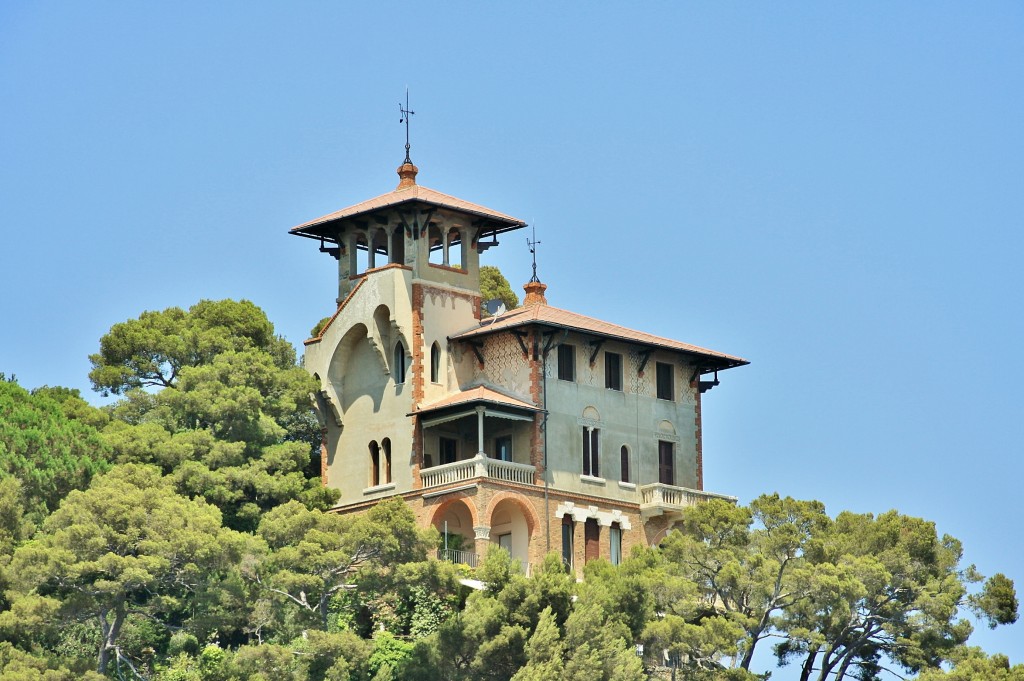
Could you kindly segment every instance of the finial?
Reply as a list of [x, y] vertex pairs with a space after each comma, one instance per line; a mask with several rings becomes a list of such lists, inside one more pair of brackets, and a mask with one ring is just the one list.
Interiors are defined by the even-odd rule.
[[535, 239], [535, 225], [532, 228], [533, 237], [527, 239], [528, 246], [532, 257], [532, 276], [529, 281], [531, 282], [540, 282], [540, 281], [537, 275], [536, 246], [541, 243]]
[[411, 164], [409, 133], [409, 116], [415, 114], [415, 112], [409, 109], [409, 90], [407, 85], [406, 92], [406, 101], [404, 107], [400, 101], [399, 105], [401, 114], [400, 123], [404, 123], [406, 130], [405, 157], [404, 164]]

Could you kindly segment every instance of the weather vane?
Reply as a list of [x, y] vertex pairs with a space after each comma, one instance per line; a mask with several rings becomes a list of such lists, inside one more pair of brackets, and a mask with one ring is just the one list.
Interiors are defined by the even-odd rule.
[[400, 123], [405, 123], [406, 133], [406, 141], [405, 146], [406, 154], [404, 162], [411, 164], [409, 134], [409, 116], [415, 114], [415, 112], [409, 109], [409, 90], [407, 86], [406, 91], [406, 101], [404, 107], [400, 101], [399, 105], [401, 114]]
[[542, 242], [536, 241], [535, 226], [532, 226], [533, 237], [527, 239], [528, 246], [532, 257], [532, 276], [529, 282], [541, 282], [537, 276], [536, 246]]

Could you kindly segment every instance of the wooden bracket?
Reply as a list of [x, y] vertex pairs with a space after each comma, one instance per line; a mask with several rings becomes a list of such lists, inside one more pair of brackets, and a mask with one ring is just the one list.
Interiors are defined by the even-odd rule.
[[514, 329], [509, 332], [515, 336], [525, 357], [529, 356], [529, 351], [525, 341], [529, 334], [527, 331], [516, 329]]
[[593, 366], [596, 360], [597, 355], [600, 349], [605, 342], [605, 339], [601, 338], [596, 340], [589, 341], [589, 345], [593, 348], [589, 361], [589, 365]]
[[640, 351], [641, 362], [638, 368], [638, 373], [643, 373], [646, 366], [653, 351], [654, 350], [650, 348], [648, 348]]
[[471, 348], [476, 356], [482, 368], [485, 364], [485, 361], [481, 351], [483, 347], [483, 343], [479, 341], [467, 341], [467, 343]]
[[558, 332], [553, 330], [551, 331], [546, 331], [542, 334], [546, 339], [543, 349], [543, 356], [546, 357], [554, 343], [554, 338]]

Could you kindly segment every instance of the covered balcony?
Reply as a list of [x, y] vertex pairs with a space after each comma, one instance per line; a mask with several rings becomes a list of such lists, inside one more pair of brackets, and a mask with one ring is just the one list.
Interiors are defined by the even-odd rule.
[[531, 404], [483, 386], [476, 386], [414, 412], [419, 417], [423, 454], [420, 463], [420, 480], [422, 489], [450, 486], [477, 480], [491, 480], [523, 485], [536, 485], [537, 470], [531, 459], [536, 414], [540, 411]]
[[714, 499], [720, 499], [734, 504], [738, 501], [736, 497], [660, 483], [643, 485], [640, 489], [640, 509], [641, 515], [645, 520], [652, 517], [663, 515], [678, 518], [685, 508]]

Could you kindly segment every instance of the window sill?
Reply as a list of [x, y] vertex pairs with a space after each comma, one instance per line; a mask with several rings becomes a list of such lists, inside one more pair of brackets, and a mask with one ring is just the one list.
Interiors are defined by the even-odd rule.
[[634, 483], [619, 481], [618, 486], [623, 489], [632, 490], [636, 490], [637, 485]]
[[363, 489], [363, 494], [365, 495], [377, 493], [385, 491], [392, 490], [396, 487], [394, 482], [387, 483]]
[[580, 477], [581, 482], [602, 486], [606, 484], [606, 480], [604, 478], [581, 474]]

